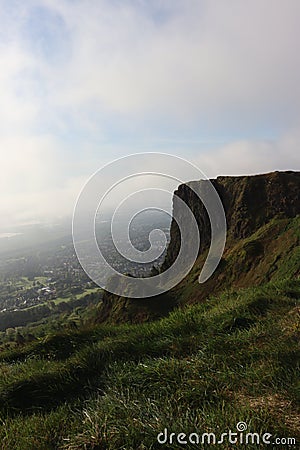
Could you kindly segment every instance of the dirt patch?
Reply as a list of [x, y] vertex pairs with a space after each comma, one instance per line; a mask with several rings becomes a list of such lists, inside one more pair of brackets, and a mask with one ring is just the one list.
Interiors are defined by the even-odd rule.
[[268, 410], [273, 417], [278, 419], [284, 423], [288, 427], [296, 434], [299, 434], [300, 424], [300, 411], [296, 411], [291, 401], [284, 398], [278, 394], [270, 394], [265, 396], [257, 397], [253, 397], [247, 396], [243, 394], [239, 394], [237, 399], [239, 403], [243, 404], [243, 405], [247, 404], [251, 409], [258, 410]]

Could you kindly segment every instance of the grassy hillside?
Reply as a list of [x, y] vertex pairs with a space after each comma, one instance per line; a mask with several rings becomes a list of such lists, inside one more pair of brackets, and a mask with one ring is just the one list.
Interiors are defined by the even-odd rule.
[[198, 281], [198, 276], [205, 259], [206, 253], [200, 256], [192, 270], [181, 284], [173, 290], [179, 304], [194, 303], [202, 300], [212, 293], [216, 294], [227, 288], [233, 288], [248, 287], [286, 278], [300, 276], [300, 216], [291, 219], [276, 217], [246, 238], [242, 239], [229, 239], [220, 264], [213, 276], [204, 284], [199, 286]]
[[226, 289], [257, 286], [272, 281], [300, 276], [300, 215], [293, 218], [289, 218], [277, 216], [244, 239], [235, 239], [229, 236], [222, 259], [216, 271], [206, 283], [199, 285], [198, 278], [207, 255], [207, 251], [200, 255], [191, 271], [180, 284], [167, 293], [160, 296], [142, 300], [116, 296], [116, 295], [104, 292], [103, 303], [98, 314], [98, 322], [108, 322], [114, 324], [125, 322], [138, 323], [165, 316], [177, 306], [184, 306], [204, 301], [208, 296], [220, 294]]
[[[1, 421], [0, 436], [3, 449], [24, 450], [69, 449], [111, 449], [200, 448], [191, 444], [183, 447], [175, 443], [162, 446], [157, 443], [157, 435], [166, 427], [172, 432], [215, 432], [220, 434], [236, 427], [237, 422], [246, 421], [251, 432], [267, 432], [280, 437], [292, 437], [300, 439], [299, 430], [300, 419], [299, 410], [300, 391], [299, 374], [299, 349], [300, 327], [299, 318], [300, 280], [296, 278], [282, 281], [272, 281], [257, 287], [230, 290], [196, 305], [172, 312], [168, 317], [152, 323], [114, 326], [104, 325], [56, 335], [9, 352], [0, 353], [0, 395]], [[232, 445], [223, 443], [219, 448], [230, 449]], [[258, 448], [255, 444], [246, 447]]]

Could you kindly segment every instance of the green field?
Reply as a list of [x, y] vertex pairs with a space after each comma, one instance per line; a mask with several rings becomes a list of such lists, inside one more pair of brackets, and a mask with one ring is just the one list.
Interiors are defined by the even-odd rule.
[[[74, 295], [73, 298], [79, 299], [85, 296], [85, 295], [95, 293], [100, 291], [100, 288], [96, 287], [97, 288], [93, 288], [85, 289], [82, 293]], [[56, 304], [58, 304], [62, 302], [66, 302], [66, 301], [70, 300], [70, 296], [66, 297], [59, 297], [55, 299], [51, 300]]]

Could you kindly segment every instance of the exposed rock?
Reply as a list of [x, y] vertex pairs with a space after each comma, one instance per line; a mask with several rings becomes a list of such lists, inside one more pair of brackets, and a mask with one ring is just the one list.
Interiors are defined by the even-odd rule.
[[[199, 287], [198, 276], [210, 243], [211, 231], [208, 215], [202, 203], [191, 188], [201, 184], [201, 189], [206, 189], [206, 180], [194, 181], [181, 185], [174, 194], [173, 208], [178, 214], [178, 197], [185, 202], [194, 214], [200, 231], [201, 243], [198, 260], [189, 275], [176, 287], [166, 294], [146, 299], [133, 299], [105, 293], [97, 322], [109, 321], [114, 323], [127, 322], [134, 323], [155, 319], [168, 313], [173, 307], [204, 300], [207, 296], [232, 287], [242, 287], [267, 282], [278, 274], [282, 277], [299, 275], [299, 220], [293, 220], [300, 212], [300, 172], [287, 171], [251, 176], [227, 177], [221, 176], [211, 181], [219, 195], [225, 210], [227, 225], [227, 240], [225, 252], [217, 270], [209, 280]], [[180, 247], [180, 231], [174, 219], [171, 224], [171, 239], [161, 271], [168, 268], [176, 258]], [[285, 263], [290, 259], [290, 264]]]
[[[229, 243], [234, 239], [243, 239], [253, 234], [256, 230], [276, 216], [291, 218], [300, 213], [300, 172], [275, 172], [252, 176], [227, 177], [223, 176], [210, 180], [219, 195], [225, 211]], [[211, 229], [208, 215], [204, 206], [189, 185], [204, 184], [208, 182], [203, 180], [180, 185], [174, 196], [173, 208], [177, 207], [176, 196], [185, 201], [194, 214], [198, 224], [201, 238], [201, 244], [200, 253], [206, 250], [210, 243]], [[163, 270], [170, 266], [176, 258], [180, 247], [180, 231], [174, 219], [171, 224], [170, 241], [165, 261], [162, 266]]]

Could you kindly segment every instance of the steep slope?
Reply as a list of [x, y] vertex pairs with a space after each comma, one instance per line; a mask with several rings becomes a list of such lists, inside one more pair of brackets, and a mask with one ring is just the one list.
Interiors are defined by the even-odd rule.
[[198, 276], [206, 256], [207, 251], [200, 255], [191, 272], [173, 292], [177, 302], [182, 305], [204, 300], [207, 296], [229, 289], [255, 286], [271, 281], [288, 278], [298, 277], [300, 273], [300, 249], [299, 245], [300, 235], [300, 215], [292, 219], [275, 218], [246, 238], [232, 241], [225, 251], [218, 268], [209, 280], [203, 284], [198, 284]]
[[[227, 226], [227, 249], [235, 241], [248, 237], [275, 217], [292, 218], [300, 214], [300, 172], [276, 172], [254, 176], [222, 177], [210, 180], [219, 195], [225, 211]], [[204, 206], [190, 187], [200, 188], [205, 189], [206, 180], [200, 180], [181, 185], [174, 194], [174, 210], [179, 208], [177, 197], [183, 200], [193, 212], [199, 228], [202, 244], [201, 253], [209, 246], [211, 233], [208, 215]], [[173, 219], [171, 226], [171, 238], [165, 261], [162, 267], [164, 269], [171, 265], [177, 255], [180, 242], [179, 228]]]
[[[201, 237], [201, 247], [198, 258], [192, 270], [184, 280], [167, 294], [156, 298], [139, 300], [116, 296], [108, 293], [104, 294], [103, 303], [97, 322], [108, 321], [113, 323], [126, 322], [138, 322], [164, 315], [176, 306], [202, 301], [209, 295], [213, 295], [225, 289], [251, 286], [281, 278], [298, 276], [300, 272], [299, 226], [300, 202], [300, 172], [288, 171], [253, 176], [233, 177], [219, 177], [211, 181], [218, 193], [224, 207], [227, 223], [227, 241], [224, 254], [217, 270], [207, 282], [201, 285], [198, 284], [198, 277], [205, 260], [210, 242], [210, 225], [208, 216], [203, 205], [190, 187], [190, 185], [204, 184], [208, 181], [195, 181], [180, 186], [174, 195], [174, 209], [179, 208], [177, 197], [184, 200], [196, 218]], [[180, 232], [174, 219], [171, 225], [171, 238], [166, 257], [161, 269], [162, 271], [168, 268], [176, 258], [180, 247]]]

